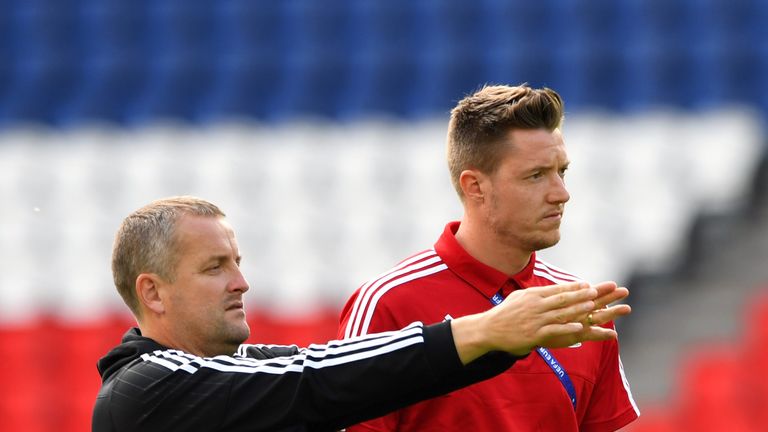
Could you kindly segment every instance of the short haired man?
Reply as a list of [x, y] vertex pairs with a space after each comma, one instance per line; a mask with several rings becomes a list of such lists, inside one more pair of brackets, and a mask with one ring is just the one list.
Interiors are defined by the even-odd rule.
[[[564, 206], [570, 197], [563, 179], [570, 163], [562, 136], [563, 100], [554, 90], [519, 86], [489, 85], [460, 101], [452, 111], [447, 135], [447, 156], [451, 179], [465, 210], [461, 221], [448, 223], [434, 247], [410, 257], [383, 275], [368, 281], [351, 296], [342, 314], [339, 337], [353, 337], [394, 329], [415, 320], [432, 323], [486, 311], [508, 297], [536, 286], [576, 281], [579, 277], [539, 259], [535, 252], [557, 244]], [[450, 431], [614, 431], [639, 416], [622, 369], [616, 340], [600, 342], [586, 343], [549, 351], [539, 349], [507, 371], [490, 380], [353, 427], [349, 431], [445, 432]]]
[[242, 295], [250, 288], [239, 268], [241, 257], [235, 234], [221, 210], [209, 202], [193, 197], [175, 197], [156, 201], [132, 213], [123, 221], [115, 240], [112, 265], [116, 287], [140, 325], [128, 331], [121, 343], [97, 363], [103, 382], [94, 408], [93, 431], [331, 431], [499, 374], [537, 345], [562, 346], [585, 340], [603, 340], [615, 337], [614, 331], [589, 325], [589, 321], [599, 324], [631, 311], [622, 305], [591, 313], [596, 305], [625, 297], [628, 291], [611, 284], [571, 284], [533, 289], [530, 294], [511, 297], [493, 311], [431, 326], [414, 323], [399, 330], [299, 349], [295, 346], [243, 345], [249, 334]]

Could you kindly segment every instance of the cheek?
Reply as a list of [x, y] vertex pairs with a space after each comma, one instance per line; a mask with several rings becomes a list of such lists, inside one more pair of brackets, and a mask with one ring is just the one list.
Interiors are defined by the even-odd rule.
[[509, 190], [505, 194], [498, 197], [493, 213], [497, 219], [505, 220], [512, 227], [516, 226], [521, 228], [530, 224], [535, 223], [542, 207], [542, 201], [537, 199], [537, 195], [532, 193], [529, 189], [522, 190], [518, 188], [514, 190]]
[[[172, 296], [170, 297], [166, 303], [166, 309], [176, 316], [183, 315], [188, 315], [194, 312], [194, 307], [192, 307], [192, 303], [194, 300], [194, 296], [188, 296], [186, 292], [177, 292]], [[179, 287], [179, 291], [183, 290], [187, 287]]]
[[182, 281], [178, 281], [177, 287], [177, 291], [172, 298], [173, 307], [181, 312], [192, 313], [205, 310], [215, 303], [210, 288], [211, 284], [197, 278], [190, 278]]
[[492, 197], [493, 207], [497, 209], [501, 210], [505, 213], [514, 213], [518, 214], [527, 212], [526, 210], [530, 209], [533, 203], [532, 198], [532, 194], [527, 190], [523, 188], [510, 186], [506, 188], [496, 190]]

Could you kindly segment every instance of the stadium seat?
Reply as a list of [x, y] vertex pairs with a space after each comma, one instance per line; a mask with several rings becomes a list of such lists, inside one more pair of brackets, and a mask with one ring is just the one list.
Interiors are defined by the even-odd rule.
[[623, 429], [629, 432], [679, 432], [680, 430], [674, 417], [674, 413], [669, 411], [669, 405], [659, 406], [649, 406], [645, 404], [641, 407], [642, 411], [640, 418]]
[[559, 46], [562, 42], [556, 32], [540, 31], [551, 26], [553, 4], [549, 1], [535, 2], [507, 2], [495, 0], [487, 0], [481, 4], [485, 4], [486, 14], [483, 25], [487, 36], [482, 53], [486, 57], [483, 61], [486, 69], [484, 75], [488, 82], [500, 84], [517, 84], [525, 82], [533, 86], [548, 86], [559, 90], [557, 77], [562, 73], [555, 68], [557, 60], [553, 53], [553, 47]]
[[285, 22], [280, 31], [282, 71], [283, 77], [278, 88], [280, 97], [274, 101], [270, 115], [270, 120], [278, 122], [295, 118], [310, 118], [333, 119], [339, 114], [339, 96], [342, 92], [348, 76], [347, 34], [345, 30], [347, 25], [347, 14], [340, 0], [320, 3], [304, 0], [291, 0], [282, 2], [282, 12]]
[[293, 119], [312, 119], [331, 120], [335, 118], [340, 110], [339, 100], [344, 88], [344, 83], [349, 79], [347, 62], [343, 54], [336, 49], [318, 46], [305, 49], [297, 50], [285, 55], [282, 72], [284, 75], [279, 82], [279, 88], [280, 96], [274, 100], [268, 116], [270, 121], [281, 122]]
[[759, 287], [757, 294], [748, 300], [744, 322], [745, 334], [745, 344], [741, 360], [745, 378], [742, 389], [743, 395], [742, 400], [746, 412], [756, 425], [768, 425], [768, 412], [765, 408], [768, 404], [768, 377], [761, 373], [754, 372], [768, 369], [768, 286]]
[[94, 123], [123, 124], [127, 121], [127, 114], [137, 102], [137, 97], [143, 92], [149, 70], [144, 57], [147, 47], [143, 37], [136, 37], [137, 34], [146, 35], [149, 23], [143, 8], [135, 6], [142, 3], [137, 1], [130, 5], [124, 2], [111, 0], [99, 1], [90, 0], [82, 2], [77, 10], [78, 27], [82, 30], [78, 41], [83, 48], [83, 61], [78, 65], [79, 77], [77, 88], [72, 97], [63, 107], [59, 117], [61, 123], [65, 125], [78, 125]]
[[419, 94], [415, 89], [419, 84], [415, 79], [417, 72], [417, 58], [410, 53], [380, 49], [369, 52], [365, 51], [356, 53], [350, 60], [348, 80], [339, 105], [339, 119], [346, 121], [361, 119], [391, 118], [400, 119], [408, 118], [412, 110], [413, 101]]
[[198, 119], [204, 101], [209, 98], [213, 79], [213, 61], [215, 49], [211, 35], [214, 29], [214, 10], [211, 3], [202, 1], [188, 2], [175, 0], [167, 2], [150, 2], [147, 11], [149, 15], [149, 23], [146, 36], [150, 47], [146, 51], [149, 73], [147, 83], [128, 117], [129, 124], [171, 120], [192, 122]]
[[414, 6], [418, 25], [415, 37], [417, 44], [416, 49], [421, 53], [418, 57], [418, 73], [419, 85], [415, 88], [418, 94], [414, 99], [413, 118], [427, 118], [446, 115], [460, 98], [476, 90], [487, 81], [485, 59], [483, 51], [478, 49], [489, 38], [486, 34], [488, 30], [484, 25], [485, 11], [475, 4], [459, 0], [442, 1], [438, 0], [425, 1], [414, 2]]
[[211, 94], [201, 105], [200, 119], [206, 123], [226, 122], [231, 120], [248, 121], [262, 121], [267, 118], [279, 94], [278, 90], [282, 88], [283, 72], [280, 28], [284, 23], [279, 1], [252, 1], [234, 0], [216, 3], [215, 18], [216, 49], [213, 57], [209, 60], [213, 66], [213, 80]]
[[283, 344], [297, 345], [303, 347], [313, 343], [320, 344], [336, 339], [339, 317], [339, 311], [331, 310], [316, 313], [299, 318], [295, 317], [288, 319], [284, 316], [276, 314], [258, 313], [249, 313], [249, 325], [251, 329], [251, 336], [246, 343]]
[[747, 345], [753, 349], [764, 350], [768, 355], [768, 285], [758, 291], [758, 294], [751, 300], [747, 306], [747, 311], [745, 323]]
[[4, 388], [13, 390], [0, 393], [0, 422], [5, 430], [20, 430], [36, 432], [45, 432], [56, 429], [58, 417], [51, 415], [57, 403], [49, 392], [52, 388], [49, 378], [58, 371], [47, 362], [49, 358], [46, 345], [41, 344], [40, 337], [46, 334], [45, 326], [34, 322], [17, 325], [8, 325], [0, 326], [0, 354], [3, 359], [3, 368], [0, 368], [0, 378], [4, 384]]
[[737, 345], [729, 344], [720, 345], [708, 343], [706, 347], [688, 351], [686, 359], [681, 365], [681, 380], [677, 388], [680, 393], [679, 424], [687, 429], [704, 432], [715, 431], [751, 432], [755, 430], [742, 402], [744, 397], [743, 386], [748, 375], [744, 375], [738, 355], [739, 349]]
[[8, 77], [6, 94], [0, 102], [0, 121], [6, 125], [16, 123], [54, 123], [61, 104], [71, 97], [77, 78], [76, 65], [81, 58], [74, 36], [74, 9], [71, 1], [58, 2], [45, 0], [32, 0], [17, 3], [9, 18], [11, 26], [8, 43], [13, 44], [8, 49], [12, 54], [12, 65], [10, 70], [6, 69]]
[[263, 53], [255, 53], [251, 55], [241, 55], [235, 54], [226, 57], [221, 56], [215, 66], [215, 78], [210, 97], [202, 103], [199, 118], [203, 123], [212, 123], [233, 121], [262, 121], [270, 117], [280, 95], [278, 91], [284, 80], [280, 64], [273, 54]]
[[343, 120], [389, 117], [406, 118], [417, 88], [417, 60], [421, 54], [415, 50], [405, 50], [401, 48], [412, 43], [418, 24], [411, 2], [402, 0], [388, 1], [362, 0], [349, 3], [350, 31], [353, 35], [348, 41], [349, 47], [349, 73], [344, 92], [341, 96], [339, 118]]
[[13, 7], [14, 2], [5, 0], [7, 1], [0, 2], [0, 8], [6, 12], [0, 15], [0, 101], [4, 100], [8, 91], [10, 90], [9, 85], [14, 67], [13, 66], [15, 60], [14, 55], [14, 33], [16, 30], [14, 27], [16, 22], [13, 18], [14, 14]]

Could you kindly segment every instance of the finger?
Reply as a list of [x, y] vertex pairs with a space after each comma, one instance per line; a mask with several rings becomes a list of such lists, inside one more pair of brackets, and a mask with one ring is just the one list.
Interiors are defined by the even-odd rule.
[[570, 322], [575, 322], [577, 323], [583, 320], [590, 312], [594, 311], [594, 302], [590, 300], [586, 300], [563, 308], [558, 308], [541, 312], [540, 314], [544, 319], [544, 323], [553, 323], [564, 324]]
[[526, 291], [533, 292], [537, 294], [542, 297], [547, 298], [556, 295], [568, 292], [578, 291], [583, 289], [588, 288], [588, 284], [584, 282], [572, 282], [563, 284], [553, 285], [538, 287], [527, 288]]
[[616, 290], [618, 286], [617, 286], [616, 282], [610, 281], [605, 281], [591, 286], [598, 291], [598, 297], [604, 296]]
[[540, 339], [544, 340], [549, 339], [554, 339], [572, 336], [575, 341], [562, 346], [569, 345], [578, 341], [578, 334], [585, 332], [584, 328], [580, 323], [572, 322], [567, 322], [562, 324], [557, 323], [544, 326], [540, 328], [539, 333]]
[[596, 326], [588, 327], [588, 328], [579, 334], [580, 341], [601, 341], [613, 339], [617, 339], [617, 334], [615, 330]]
[[593, 326], [598, 326], [614, 320], [619, 317], [627, 315], [631, 313], [631, 307], [625, 304], [617, 305], [591, 312], [591, 316], [593, 324]]
[[622, 299], [626, 298], [629, 294], [629, 290], [624, 287], [618, 287], [613, 291], [602, 296], [598, 296], [595, 300], [596, 305], [596, 309], [600, 309], [609, 304]]
[[[551, 310], [566, 308], [576, 304], [591, 301], [598, 295], [596, 290], [585, 285], [582, 289], [575, 291], [562, 292], [543, 299], [539, 306], [538, 311], [543, 312]], [[594, 302], [593, 305], [594, 310]]]
[[569, 346], [579, 342], [590, 341], [604, 341], [618, 338], [615, 330], [598, 327], [584, 327], [579, 324], [571, 323], [566, 324], [555, 324], [544, 327], [540, 329], [539, 336], [540, 346], [551, 348], [557, 348]]

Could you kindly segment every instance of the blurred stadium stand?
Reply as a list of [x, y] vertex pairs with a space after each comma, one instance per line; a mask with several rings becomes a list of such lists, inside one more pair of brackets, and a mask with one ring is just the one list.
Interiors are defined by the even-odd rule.
[[94, 364], [133, 322], [112, 287], [109, 262], [113, 234], [124, 215], [155, 198], [178, 194], [198, 194], [221, 205], [236, 227], [251, 287], [248, 306], [254, 341], [316, 343], [334, 336], [340, 306], [359, 283], [407, 254], [432, 244], [445, 222], [461, 215], [445, 166], [443, 146], [448, 113], [457, 100], [486, 83], [525, 83], [557, 89], [567, 101], [566, 138], [573, 165], [568, 177], [571, 192], [561, 245], [543, 252], [548, 259], [591, 280], [614, 279], [631, 287], [634, 313], [620, 322], [624, 366], [644, 416], [629, 431], [765, 430], [768, 383], [757, 370], [765, 367], [768, 321], [768, 150], [768, 3], [760, 0], [476, 0], [156, 0], [0, 0], [0, 327], [0, 383], [0, 431], [80, 431], [89, 429], [91, 407], [99, 382]]

